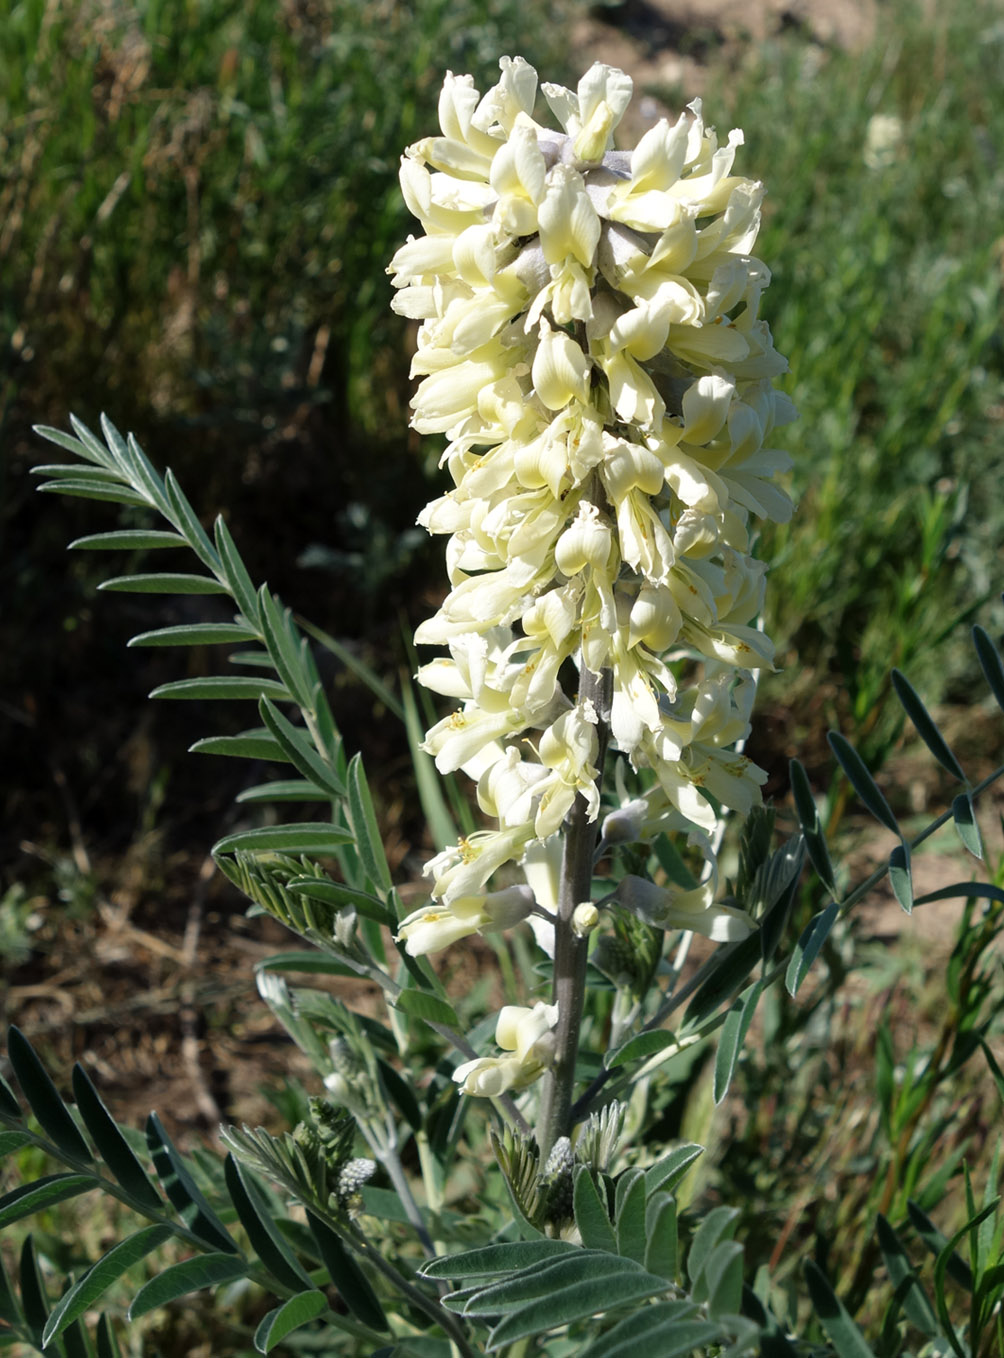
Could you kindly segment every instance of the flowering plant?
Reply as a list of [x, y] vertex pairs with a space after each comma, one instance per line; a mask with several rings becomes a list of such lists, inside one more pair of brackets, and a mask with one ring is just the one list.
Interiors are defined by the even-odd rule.
[[[779, 1311], [768, 1278], [746, 1288], [733, 1208], [723, 1204], [681, 1225], [702, 1146], [660, 1134], [661, 1083], [674, 1057], [714, 1040], [713, 1101], [725, 1099], [761, 997], [782, 978], [794, 996], [840, 918], [888, 872], [905, 910], [914, 904], [910, 851], [933, 827], [909, 841], [852, 745], [835, 735], [831, 747], [862, 801], [898, 839], [888, 863], [852, 889], [833, 864], [804, 768], [792, 761], [797, 832], [772, 851], [773, 813], [759, 804], [764, 774], [742, 753], [759, 671], [772, 663], [772, 646], [757, 626], [766, 574], [752, 552], [755, 521], [791, 513], [771, 432], [794, 414], [771, 380], [785, 369], [758, 310], [769, 272], [752, 254], [763, 187], [732, 174], [741, 133], [720, 146], [696, 102], [674, 123], [659, 121], [630, 153], [613, 148], [632, 90], [624, 73], [596, 64], [573, 91], [542, 86], [560, 131], [536, 122], [536, 73], [521, 59], [502, 59], [500, 82], [482, 98], [468, 77], [447, 76], [440, 102], [441, 134], [416, 143], [402, 160], [402, 190], [426, 234], [403, 245], [391, 263], [397, 311], [417, 322], [415, 428], [444, 435], [452, 489], [423, 510], [421, 523], [448, 538], [449, 595], [415, 640], [450, 652], [420, 666], [419, 681], [455, 705], [415, 749], [424, 803], [439, 850], [427, 866], [430, 900], [408, 912], [391, 877], [360, 756], [349, 757], [301, 630], [266, 587], [256, 590], [222, 519], [209, 537], [171, 472], [159, 477], [131, 435], [40, 431], [81, 461], [44, 469], [54, 490], [154, 509], [170, 526], [99, 533], [74, 545], [118, 550], [191, 548], [202, 570], [119, 575], [110, 589], [230, 596], [234, 619], [154, 629], [135, 645], [249, 644], [258, 676], [182, 679], [155, 690], [157, 697], [254, 699], [262, 725], [193, 748], [290, 766], [294, 775], [247, 790], [246, 801], [323, 803], [329, 818], [242, 828], [214, 845], [218, 866], [253, 901], [313, 946], [260, 964], [258, 990], [317, 1071], [308, 1114], [292, 1132], [226, 1127], [227, 1161], [215, 1168], [183, 1157], [154, 1113], [145, 1128], [152, 1173], [78, 1065], [71, 1115], [24, 1035], [11, 1029], [9, 1061], [41, 1130], [29, 1126], [16, 1095], [0, 1082], [3, 1149], [42, 1145], [66, 1169], [0, 1198], [0, 1224], [97, 1186], [149, 1220], [49, 1303], [28, 1244], [19, 1289], [0, 1292], [0, 1317], [29, 1346], [91, 1352], [83, 1318], [128, 1268], [173, 1238], [188, 1252], [135, 1292], [132, 1320], [195, 1290], [242, 1278], [273, 1299], [253, 1332], [257, 1352], [300, 1341], [324, 1352], [434, 1358], [490, 1352], [610, 1357], [645, 1339], [660, 1353], [797, 1353], [797, 1312]], [[504, 1005], [486, 1017], [441, 980], [427, 956], [478, 933], [497, 941]], [[909, 683], [898, 675], [896, 692], [934, 755], [961, 785], [951, 814], [968, 849], [982, 853], [972, 802], [1003, 770], [972, 786]], [[818, 1318], [813, 1352], [865, 1353], [864, 1340], [818, 1268], [806, 1279]], [[356, 1012], [329, 991], [288, 984], [290, 971], [365, 978], [375, 986], [382, 1012]], [[830, 897], [790, 943], [787, 934], [806, 856]], [[971, 1278], [988, 1325], [1001, 1289], [999, 1230]], [[488, 829], [459, 801], [451, 808], [421, 761], [431, 755], [441, 776], [469, 775]], [[952, 1323], [900, 1282], [897, 1302], [941, 1343]], [[1003, 706], [1004, 668], [985, 631], [974, 631], [979, 663]], [[881, 1242], [892, 1277], [907, 1278], [892, 1226]], [[1004, 898], [998, 887], [963, 883], [933, 894]], [[728, 813], [742, 817], [737, 857], [722, 857]], [[685, 970], [694, 935], [711, 940], [701, 965]], [[116, 1351], [107, 1315], [95, 1336], [100, 1354]], [[407, 689], [400, 710], [414, 732], [416, 703]]]

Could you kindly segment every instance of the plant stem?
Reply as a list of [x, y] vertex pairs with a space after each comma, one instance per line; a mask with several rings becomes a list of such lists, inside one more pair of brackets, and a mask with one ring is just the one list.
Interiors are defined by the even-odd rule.
[[[553, 1001], [558, 1007], [557, 1053], [544, 1087], [537, 1137], [542, 1161], [546, 1160], [556, 1140], [571, 1133], [571, 1114], [575, 1067], [585, 995], [585, 974], [589, 940], [576, 936], [571, 923], [576, 906], [591, 899], [592, 869], [598, 824], [588, 819], [588, 803], [579, 793], [564, 826], [563, 855], [555, 930]], [[603, 767], [609, 731], [609, 716], [613, 674], [608, 670], [596, 675], [581, 664], [579, 702], [590, 701], [598, 716], [597, 783], [602, 786]]]

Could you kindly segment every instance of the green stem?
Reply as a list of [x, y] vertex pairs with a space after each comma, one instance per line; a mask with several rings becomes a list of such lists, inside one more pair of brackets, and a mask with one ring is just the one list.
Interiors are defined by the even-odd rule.
[[[545, 1161], [558, 1138], [569, 1135], [572, 1128], [572, 1093], [586, 987], [585, 980], [588, 940], [577, 936], [571, 924], [576, 906], [591, 899], [593, 861], [598, 825], [588, 819], [588, 805], [581, 792], [576, 798], [564, 828], [563, 855], [555, 930], [553, 1001], [558, 1007], [557, 1054], [545, 1083], [537, 1135], [541, 1158]], [[602, 786], [603, 765], [608, 740], [612, 677], [610, 670], [595, 675], [582, 664], [578, 701], [590, 701], [598, 716], [597, 782]]]

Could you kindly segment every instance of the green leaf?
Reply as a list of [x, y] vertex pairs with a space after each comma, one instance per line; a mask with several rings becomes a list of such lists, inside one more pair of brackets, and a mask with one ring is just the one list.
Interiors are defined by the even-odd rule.
[[708, 974], [691, 999], [686, 1011], [686, 1024], [690, 1027], [698, 1026], [738, 990], [762, 960], [759, 934], [755, 932], [746, 938], [720, 947], [709, 966]]
[[[700, 1290], [706, 1293], [709, 1314], [712, 1319], [738, 1314], [741, 1309], [743, 1261], [743, 1246], [737, 1242], [725, 1239], [716, 1246], [706, 1261], [703, 1269]], [[697, 1288], [695, 1288], [695, 1299], [700, 1299]]]
[[400, 701], [380, 678], [373, 669], [360, 659], [350, 648], [322, 629], [311, 623], [301, 620], [301, 624], [307, 632], [327, 650], [333, 654], [354, 674], [366, 685], [378, 700], [395, 716], [400, 720], [405, 721], [405, 711]]
[[914, 904], [909, 844], [904, 840], [891, 851], [889, 862], [889, 872], [892, 888], [902, 908], [907, 914], [911, 913]]
[[114, 459], [91, 434], [87, 444], [60, 429], [44, 425], [34, 425], [33, 432], [49, 442], [61, 447], [86, 461], [109, 467], [115, 467]]
[[284, 825], [243, 831], [224, 837], [213, 846], [212, 853], [216, 855], [234, 852], [239, 849], [245, 851], [269, 851], [293, 854], [319, 854], [327, 856], [333, 855], [339, 846], [352, 842], [350, 834], [339, 826], [324, 822], [294, 822]]
[[988, 683], [999, 706], [1004, 710], [1004, 667], [999, 653], [985, 630], [977, 625], [972, 628], [972, 635], [979, 662]]
[[429, 828], [435, 847], [440, 851], [457, 842], [458, 833], [443, 793], [443, 784], [432, 757], [420, 748], [424, 738], [413, 691], [410, 682], [405, 678], [401, 685], [406, 729], [419, 799], [425, 821]]
[[165, 518], [171, 519], [171, 507], [166, 492], [163, 480], [157, 473], [131, 433], [125, 440], [106, 417], [101, 415], [101, 424], [108, 446], [113, 452], [127, 479], [145, 494], [149, 502], [155, 505]]
[[[908, 1199], [907, 1210], [910, 1222], [917, 1234], [937, 1260], [941, 1256], [948, 1241], [924, 1212], [914, 1201]], [[972, 1293], [974, 1284], [972, 1274], [968, 1264], [956, 1252], [947, 1256], [944, 1266], [948, 1276], [967, 1292]], [[967, 1226], [960, 1235], [964, 1234]]]
[[137, 634], [126, 643], [130, 647], [155, 647], [241, 643], [254, 636], [243, 624], [210, 623], [173, 625]]
[[173, 573], [160, 572], [132, 574], [113, 578], [102, 583], [97, 588], [102, 591], [148, 593], [164, 593], [190, 595], [215, 595], [227, 593], [227, 589], [212, 577], [190, 573]]
[[975, 809], [972, 797], [968, 792], [958, 794], [953, 800], [952, 807], [953, 819], [957, 833], [965, 848], [978, 859], [982, 860], [984, 856], [981, 836], [975, 813]]
[[833, 1344], [840, 1358], [875, 1358], [874, 1354], [820, 1269], [810, 1260], [804, 1264], [809, 1293], [816, 1313], [824, 1331]]
[[726, 1016], [719, 1038], [715, 1061], [713, 1097], [716, 1105], [720, 1104], [726, 1095], [763, 987], [762, 979], [750, 987], [735, 1002]]
[[89, 1308], [130, 1268], [174, 1235], [171, 1226], [160, 1224], [142, 1228], [118, 1243], [90, 1268], [77, 1283], [66, 1292], [51, 1312], [43, 1333], [43, 1348]]
[[224, 1163], [224, 1175], [229, 1194], [255, 1254], [282, 1286], [294, 1289], [313, 1286], [309, 1276], [299, 1264], [273, 1219], [264, 1195], [248, 1169], [235, 1159], [232, 1154], [228, 1154]]
[[365, 871], [375, 887], [386, 893], [391, 890], [392, 883], [360, 754], [355, 754], [348, 767], [348, 812], [360, 858]]
[[309, 1290], [292, 1297], [264, 1317], [254, 1335], [254, 1347], [259, 1353], [268, 1354], [292, 1332], [314, 1320], [327, 1309], [327, 1302], [323, 1293], [316, 1290]]
[[220, 736], [201, 739], [189, 747], [189, 752], [246, 758], [263, 761], [289, 763], [286, 754], [270, 734], [261, 728], [254, 728], [232, 736]]
[[24, 1146], [32, 1143], [34, 1139], [31, 1133], [18, 1131], [5, 1131], [0, 1133], [0, 1159]]
[[22, 1321], [22, 1314], [17, 1302], [2, 1259], [0, 1257], [0, 1323], [4, 1322], [11, 1327], [19, 1327]]
[[839, 732], [828, 732], [827, 739], [830, 747], [860, 799], [875, 818], [902, 839], [897, 821], [884, 796], [861, 757], [851, 744]]
[[574, 1168], [573, 1207], [576, 1225], [585, 1248], [602, 1250], [616, 1255], [617, 1243], [605, 1203], [601, 1199], [592, 1172], [588, 1166], [579, 1165]]
[[903, 1312], [913, 1325], [929, 1338], [936, 1338], [940, 1332], [935, 1312], [914, 1271], [905, 1248], [887, 1219], [880, 1213], [877, 1219], [877, 1236], [890, 1279], [895, 1289], [897, 1310], [902, 1306]]
[[411, 990], [403, 990], [398, 996], [395, 1002], [395, 1007], [412, 1017], [456, 1029], [460, 1028], [460, 1022], [453, 1008], [444, 1000], [427, 991]]
[[255, 964], [255, 970], [293, 971], [307, 973], [346, 976], [359, 975], [356, 970], [317, 951], [290, 951], [266, 957]]
[[95, 1358], [94, 1350], [87, 1331], [79, 1321], [74, 1321], [63, 1331], [62, 1342], [67, 1358]]
[[56, 1173], [19, 1186], [0, 1198], [0, 1229], [10, 1224], [45, 1208], [100, 1186], [101, 1181], [96, 1175], [69, 1173]]
[[196, 1255], [178, 1264], [168, 1267], [140, 1289], [129, 1308], [128, 1318], [132, 1322], [180, 1297], [246, 1276], [247, 1269], [243, 1260], [234, 1254], [217, 1252]]
[[[549, 1298], [557, 1304], [559, 1298], [568, 1288], [582, 1285], [591, 1286], [596, 1291], [610, 1281], [627, 1276], [634, 1278], [645, 1277], [644, 1270], [632, 1261], [605, 1252], [585, 1248], [543, 1264], [524, 1269], [517, 1274], [482, 1286], [465, 1289], [465, 1299], [461, 1307], [456, 1304], [457, 1293], [443, 1300], [449, 1309], [460, 1312], [468, 1317], [482, 1318], [507, 1313], [522, 1313], [527, 1303]], [[658, 1290], [667, 1290], [665, 1280], [648, 1279], [653, 1283], [658, 1282]], [[563, 1322], [549, 1319], [542, 1328], [547, 1329]], [[595, 1310], [604, 1309], [600, 1304]]]
[[150, 692], [149, 697], [189, 700], [225, 699], [251, 699], [258, 701], [265, 696], [276, 698], [281, 701], [291, 701], [290, 696], [279, 681], [252, 677], [234, 676], [213, 676], [204, 678], [186, 679], [162, 684]]
[[901, 703], [927, 747], [942, 766], [960, 782], [965, 782], [965, 774], [920, 698], [901, 671], [895, 668], [890, 672], [893, 686]]
[[163, 530], [130, 529], [110, 531], [87, 535], [72, 541], [68, 544], [70, 549], [97, 550], [144, 550], [179, 547], [186, 546], [185, 539], [175, 532]]
[[380, 1302], [367, 1277], [333, 1229], [308, 1210], [307, 1215], [308, 1224], [319, 1249], [322, 1261], [337, 1291], [353, 1316], [363, 1324], [379, 1331], [386, 1331], [389, 1327]]
[[216, 546], [224, 573], [232, 595], [243, 615], [256, 631], [261, 628], [256, 591], [223, 519], [218, 516], [214, 529]]
[[646, 1192], [650, 1196], [658, 1190], [669, 1193], [679, 1184], [686, 1174], [694, 1160], [704, 1153], [704, 1147], [694, 1143], [683, 1143], [662, 1159], [658, 1161], [646, 1171]]
[[687, 1273], [692, 1283], [696, 1284], [701, 1277], [707, 1262], [716, 1246], [723, 1240], [730, 1239], [733, 1234], [739, 1213], [737, 1209], [726, 1206], [720, 1206], [711, 1209], [702, 1219], [694, 1234], [687, 1259]]
[[4, 1079], [0, 1076], [0, 1116], [8, 1120], [22, 1122], [24, 1119], [20, 1105], [14, 1094]]
[[785, 981], [786, 987], [792, 996], [796, 995], [838, 917], [840, 907], [838, 902], [833, 902], [812, 918], [801, 935], [792, 954], [787, 970]]
[[102, 1314], [99, 1319], [96, 1332], [97, 1358], [122, 1358], [121, 1351], [107, 1315]]
[[503, 1318], [492, 1330], [487, 1347], [487, 1352], [494, 1352], [506, 1345], [620, 1306], [632, 1304], [665, 1291], [667, 1283], [640, 1270], [636, 1273], [613, 1273], [599, 1283], [592, 1279], [565, 1287], [554, 1296], [546, 1295], [538, 1298]]
[[199, 1189], [155, 1112], [150, 1112], [146, 1125], [146, 1135], [156, 1171], [167, 1196], [190, 1231], [207, 1244], [233, 1255], [239, 1254], [237, 1246]]
[[220, 570], [219, 558], [191, 505], [181, 488], [172, 470], [168, 468], [164, 475], [164, 486], [172, 512], [170, 518], [184, 535], [191, 549], [200, 560], [215, 574]]
[[82, 477], [74, 479], [62, 479], [37, 486], [39, 493], [59, 493], [74, 497], [141, 507], [147, 507], [148, 503], [145, 497], [135, 491], [125, 487], [85, 479]]
[[676, 1033], [660, 1029], [636, 1034], [623, 1043], [607, 1056], [605, 1062], [608, 1069], [613, 1069], [633, 1061], [653, 1055], [677, 1044], [679, 1039]]
[[[949, 1313], [945, 1296], [945, 1279], [946, 1273], [956, 1276], [959, 1257], [955, 1251], [955, 1246], [978, 1225], [995, 1214], [998, 1200], [994, 1200], [973, 1216], [949, 1239], [945, 1241], [935, 1260], [934, 1281], [935, 1304], [942, 1327], [958, 1354], [967, 1352], [959, 1342]], [[972, 1273], [969, 1269], [971, 1280], [967, 1291], [974, 1292]]]
[[49, 1137], [70, 1159], [86, 1163], [94, 1161], [91, 1153], [77, 1126], [44, 1067], [28, 1041], [17, 1027], [13, 1026], [8, 1030], [8, 1056], [23, 1093], [36, 1118]]
[[25, 1320], [37, 1346], [41, 1348], [41, 1336], [48, 1317], [49, 1305], [44, 1283], [32, 1236], [28, 1235], [23, 1244], [19, 1261], [19, 1277], [21, 1300]]
[[420, 1132], [422, 1125], [422, 1113], [411, 1084], [391, 1066], [377, 1058], [377, 1067], [384, 1090], [389, 1099], [397, 1108], [405, 1119], [413, 1132]]
[[158, 1213], [163, 1210], [164, 1204], [159, 1194], [108, 1111], [83, 1067], [78, 1063], [73, 1067], [72, 1084], [79, 1113], [103, 1160], [118, 1182], [131, 1196], [136, 1204]]
[[329, 803], [330, 795], [318, 789], [315, 783], [302, 779], [277, 780], [253, 786], [242, 791], [235, 799], [240, 805], [252, 805], [278, 803]]
[[291, 633], [291, 625], [287, 617], [281, 612], [267, 586], [263, 584], [258, 593], [259, 616], [268, 651], [277, 672], [289, 691], [303, 710], [308, 711], [312, 709], [310, 683], [299, 648]]
[[267, 698], [263, 698], [258, 708], [265, 726], [283, 750], [288, 760], [304, 778], [312, 782], [330, 797], [339, 798], [345, 796], [346, 788], [335, 772], [317, 751], [304, 732], [293, 725]]
[[450, 1256], [441, 1256], [422, 1265], [418, 1271], [426, 1278], [451, 1280], [485, 1277], [511, 1273], [533, 1267], [578, 1249], [576, 1245], [563, 1240], [540, 1239], [489, 1245]]
[[286, 884], [287, 890], [340, 907], [351, 906], [360, 914], [393, 928], [396, 922], [392, 911], [376, 896], [327, 878], [302, 877], [292, 879]]
[[49, 476], [57, 478], [77, 478], [89, 484], [100, 485], [112, 485], [121, 484], [122, 479], [118, 470], [89, 466], [82, 467], [77, 464], [37, 464], [29, 468], [29, 474], [35, 476]]
[[798, 759], [792, 759], [789, 763], [790, 780], [796, 813], [804, 839], [809, 858], [818, 876], [831, 894], [836, 895], [835, 879], [825, 836], [819, 821], [818, 812], [806, 771]]
[[689, 1319], [698, 1311], [695, 1304], [685, 1300], [658, 1303], [640, 1308], [613, 1327], [582, 1352], [579, 1358], [637, 1358], [639, 1353], [659, 1358], [687, 1358], [720, 1338], [721, 1328], [709, 1321]]
[[677, 1205], [675, 1199], [668, 1193], [658, 1191], [650, 1196], [646, 1205], [645, 1224], [647, 1242], [644, 1260], [644, 1266], [648, 1272], [660, 1275], [674, 1282], [678, 1271], [678, 1250]]
[[626, 1171], [617, 1182], [615, 1205], [615, 1225], [617, 1254], [630, 1258], [647, 1268], [646, 1192], [644, 1172], [638, 1169]]
[[961, 898], [967, 899], [978, 898], [1004, 902], [1004, 889], [991, 883], [973, 881], [958, 883], [932, 891], [916, 899], [915, 904], [920, 905], [939, 900]]

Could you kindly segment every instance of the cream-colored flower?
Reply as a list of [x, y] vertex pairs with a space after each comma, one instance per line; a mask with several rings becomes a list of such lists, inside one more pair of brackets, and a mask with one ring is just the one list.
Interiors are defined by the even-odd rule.
[[556, 1038], [554, 1030], [558, 1016], [557, 1006], [538, 1003], [532, 1008], [506, 1006], [499, 1013], [496, 1029], [496, 1043], [510, 1055], [477, 1059], [462, 1064], [455, 1069], [452, 1077], [461, 1087], [462, 1092], [483, 1097], [495, 1097], [510, 1090], [518, 1091], [533, 1083], [548, 1069], [554, 1059]]
[[482, 896], [463, 897], [453, 900], [449, 906], [432, 903], [414, 912], [401, 922], [396, 938], [398, 942], [404, 941], [409, 955], [416, 956], [438, 951], [475, 932], [496, 931], [510, 928], [528, 917], [534, 905], [533, 893], [527, 886], [517, 885]]
[[[418, 644], [449, 647], [450, 656], [421, 666], [419, 679], [455, 704], [425, 738], [441, 772], [460, 768], [478, 780], [479, 806], [500, 826], [462, 841], [429, 864], [433, 895], [451, 914], [427, 920], [429, 936], [443, 937], [473, 917], [493, 871], [528, 857], [528, 872], [580, 796], [590, 817], [599, 815], [598, 718], [577, 701], [570, 663], [612, 673], [611, 744], [633, 767], [654, 771], [639, 835], [714, 830], [720, 805], [746, 810], [757, 801], [763, 774], [733, 748], [748, 732], [749, 674], [771, 664], [772, 644], [753, 626], [763, 598], [763, 566], [750, 555], [753, 518], [786, 519], [792, 506], [777, 478], [788, 466], [771, 437], [794, 413], [771, 380], [786, 368], [758, 311], [770, 271], [752, 255], [764, 187], [734, 173], [743, 134], [732, 130], [721, 146], [696, 100], [676, 121], [660, 121], [631, 152], [613, 150], [613, 135], [631, 97], [627, 75], [597, 62], [573, 90], [541, 87], [561, 130], [534, 121], [537, 75], [521, 58], [504, 58], [497, 85], [481, 97], [469, 76], [448, 75], [439, 103], [440, 133], [411, 146], [402, 164], [402, 192], [427, 234], [400, 247], [391, 264], [397, 312], [421, 321], [413, 370], [421, 380], [413, 402], [415, 429], [449, 439], [443, 459], [454, 487], [422, 512], [425, 528], [448, 536], [449, 595], [416, 635]], [[674, 897], [674, 908], [721, 932], [739, 927], [727, 912], [711, 923], [715, 874], [710, 869], [695, 904]], [[508, 1088], [519, 1063], [505, 1055], [482, 1078]], [[647, 897], [649, 913], [670, 910], [664, 898]]]

